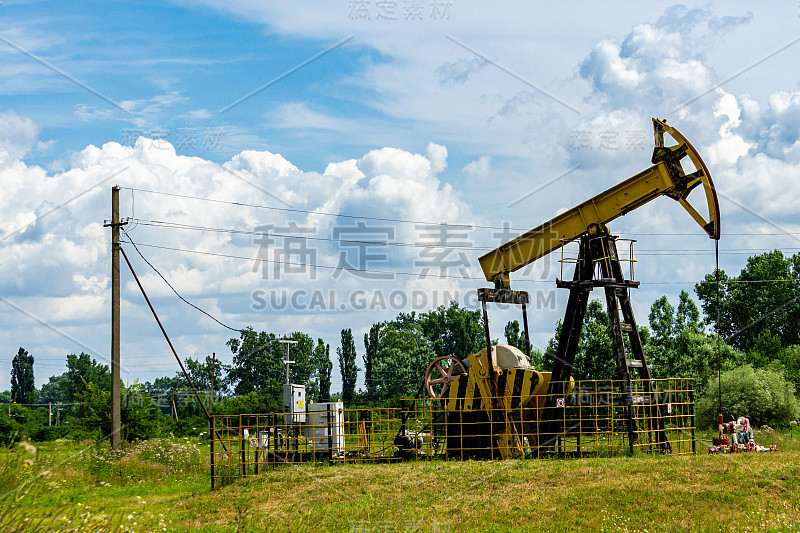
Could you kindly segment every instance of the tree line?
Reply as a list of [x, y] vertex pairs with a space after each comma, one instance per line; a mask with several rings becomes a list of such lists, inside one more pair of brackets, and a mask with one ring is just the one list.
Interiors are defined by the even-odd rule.
[[[652, 303], [646, 324], [638, 327], [653, 378], [688, 377], [696, 379], [699, 416], [710, 417], [715, 408], [710, 399], [719, 395], [717, 374], [731, 374], [726, 383], [737, 383], [745, 392], [723, 390], [724, 394], [758, 396], [755, 381], [774, 384], [768, 396], [785, 407], [783, 418], [797, 416], [797, 395], [800, 390], [800, 253], [788, 258], [778, 251], [750, 257], [738, 276], [730, 276], [723, 271], [710, 273], [693, 288], [700, 308], [686, 290], [681, 292], [675, 306], [664, 295]], [[424, 313], [400, 313], [395, 319], [373, 324], [363, 338], [365, 352], [359, 357], [351, 328], [342, 329], [335, 352], [340, 371], [341, 393], [331, 394], [333, 363], [330, 344], [300, 331], [292, 332], [290, 382], [306, 385], [307, 401], [343, 400], [348, 406], [380, 403], [420, 393], [424, 370], [435, 357], [449, 355], [463, 358], [482, 349], [485, 342], [481, 313], [453, 303]], [[184, 362], [189, 376], [208, 402], [208, 391], [214, 383], [214, 408], [216, 413], [274, 412], [282, 410], [282, 384], [285, 380], [286, 346], [277, 334], [248, 328], [227, 343], [233, 357], [232, 364], [189, 358]], [[75, 431], [102, 432], [110, 429], [110, 373], [107, 366], [99, 363], [86, 354], [69, 354], [66, 359], [67, 372], [52, 377], [38, 391], [34, 385], [33, 356], [21, 347], [12, 362], [10, 391], [0, 393], [0, 401], [11, 404], [55, 403], [68, 404], [61, 413]], [[187, 384], [181, 372], [149, 382], [123, 385], [123, 424], [128, 438], [139, 438], [166, 431], [175, 434], [205, 427], [202, 410], [195, 401], [173, 402], [176, 395], [185, 401]], [[615, 379], [616, 371], [607, 313], [599, 300], [589, 302], [575, 360], [573, 376], [577, 379]], [[0, 436], [28, 426], [43, 425], [42, 412], [14, 405], [0, 421]], [[532, 365], [538, 370], [551, 370], [561, 326], [558, 322], [548, 345], [531, 353]], [[503, 330], [504, 341], [525, 351], [524, 336], [518, 321], [510, 321]], [[173, 401], [157, 405], [153, 399], [172, 395]], [[360, 372], [363, 372], [364, 389], [356, 390]]]

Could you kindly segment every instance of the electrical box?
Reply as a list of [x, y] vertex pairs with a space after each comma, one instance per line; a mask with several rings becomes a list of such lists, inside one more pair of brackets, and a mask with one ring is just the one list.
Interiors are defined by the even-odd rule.
[[283, 404], [285, 416], [285, 423], [288, 425], [303, 423], [306, 421], [306, 393], [304, 385], [290, 384], [283, 384]]
[[329, 452], [333, 455], [344, 453], [345, 438], [344, 431], [344, 407], [342, 401], [334, 402], [312, 403], [308, 405], [307, 422], [304, 426], [304, 437], [310, 440], [316, 452]]

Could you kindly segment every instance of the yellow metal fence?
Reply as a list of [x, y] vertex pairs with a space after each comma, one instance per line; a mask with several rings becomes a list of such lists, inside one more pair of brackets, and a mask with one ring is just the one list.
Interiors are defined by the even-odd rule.
[[526, 405], [511, 409], [507, 398], [492, 398], [489, 410], [446, 410], [444, 401], [428, 398], [403, 400], [398, 407], [340, 408], [335, 407], [299, 415], [279, 413], [212, 416], [211, 468], [212, 488], [218, 488], [239, 478], [258, 474], [261, 470], [282, 465], [304, 463], [393, 462], [406, 460], [539, 458], [558, 457], [606, 457], [635, 453], [691, 454], [695, 452], [693, 379], [676, 378], [650, 381], [634, 380], [629, 390], [623, 381], [578, 381], [567, 396], [537, 396]]

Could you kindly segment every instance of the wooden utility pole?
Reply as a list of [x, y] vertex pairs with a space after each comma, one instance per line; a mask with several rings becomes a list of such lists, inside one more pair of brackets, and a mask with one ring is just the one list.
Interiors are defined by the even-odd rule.
[[[209, 399], [209, 403], [208, 410], [210, 415], [213, 415], [213, 406], [214, 384], [214, 377], [216, 361], [215, 352], [213, 352], [212, 357], [210, 378]], [[213, 419], [209, 415], [208, 421], [208, 434], [210, 439], [213, 440], [213, 436], [214, 424]]]
[[210, 380], [209, 403], [209, 414], [213, 416], [213, 405], [214, 383], [214, 379], [215, 367], [216, 363], [215, 352], [212, 355], [212, 359]]
[[112, 191], [112, 218], [110, 223], [112, 236], [111, 241], [112, 265], [112, 303], [111, 318], [112, 322], [111, 341], [111, 448], [115, 450], [119, 449], [121, 428], [120, 373], [120, 260], [119, 256], [120, 246], [119, 192], [119, 186], [113, 186]]

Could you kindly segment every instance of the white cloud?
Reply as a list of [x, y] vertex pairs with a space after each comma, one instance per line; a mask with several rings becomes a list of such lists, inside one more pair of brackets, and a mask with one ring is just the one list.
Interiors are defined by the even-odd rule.
[[282, 105], [265, 116], [269, 123], [274, 125], [275, 127], [304, 130], [311, 129], [318, 129], [338, 131], [354, 131], [357, 125], [353, 121], [334, 117], [311, 109], [305, 102], [291, 102]]
[[[436, 176], [447, 167], [447, 147], [429, 142], [425, 156], [389, 147], [371, 151], [359, 159], [330, 163], [322, 174], [303, 171], [279, 154], [252, 150], [240, 152], [221, 166], [201, 158], [177, 155], [171, 144], [142, 137], [133, 148], [110, 142], [100, 147], [88, 146], [71, 158], [68, 170], [52, 173], [16, 160], [7, 163], [0, 173], [6, 192], [0, 199], [0, 230], [9, 237], [0, 242], [4, 259], [0, 265], [0, 293], [60, 329], [79, 324], [89, 329], [105, 329], [108, 313], [108, 230], [101, 225], [108, 216], [110, 182], [91, 188], [117, 172], [114, 182], [124, 187], [142, 188], [218, 200], [225, 203], [211, 203], [179, 197], [121, 190], [122, 217], [135, 216], [140, 222], [128, 225], [131, 237], [141, 244], [140, 249], [179, 292], [227, 322], [240, 326], [269, 321], [268, 330], [294, 330], [315, 315], [301, 310], [280, 316], [254, 313], [251, 292], [259, 288], [318, 291], [387, 290], [396, 288], [396, 282], [382, 285], [347, 274], [335, 280], [329, 270], [318, 269], [316, 277], [309, 278], [310, 268], [294, 275], [287, 270], [276, 280], [269, 264], [267, 280], [252, 259], [265, 250], [271, 260], [273, 249], [261, 249], [260, 236], [246, 233], [264, 225], [310, 227], [312, 240], [303, 243], [317, 255], [304, 257], [287, 256], [284, 260], [334, 266], [338, 265], [338, 246], [328, 240], [335, 224], [354, 226], [355, 221], [323, 215], [373, 213], [384, 218], [468, 224], [474, 220], [470, 209], [452, 187]], [[197, 329], [215, 337], [220, 346], [231, 334], [177, 301], [165, 283], [139, 259], [133, 247], [124, 246], [167, 328], [177, 337], [197, 335]], [[127, 352], [142, 352], [155, 334], [134, 281], [123, 272], [123, 291]], [[377, 269], [414, 271], [415, 248], [391, 247], [379, 250], [387, 255]], [[57, 339], [31, 337], [8, 320], [19, 339], [12, 341], [38, 352], [60, 344]], [[415, 225], [367, 221], [371, 224], [396, 228], [394, 240], [408, 242], [419, 238]], [[147, 220], [236, 230], [245, 234], [153, 227]], [[149, 245], [236, 256], [240, 259], [163, 250]], [[403, 279], [401, 286], [427, 288], [436, 281]], [[106, 340], [92, 336], [86, 343], [105, 346]], [[285, 205], [273, 199], [278, 197], [297, 211], [285, 211]], [[28, 119], [12, 117], [35, 131]], [[278, 210], [262, 209], [251, 205], [275, 206]], [[391, 318], [397, 311], [384, 310], [385, 318]], [[10, 233], [29, 224], [25, 232]]]
[[719, 139], [707, 149], [707, 164], [730, 166], [748, 153], [756, 144], [746, 142], [742, 136], [733, 132], [741, 123], [740, 118], [740, 111], [735, 96], [719, 91], [722, 95], [716, 104], [714, 110], [714, 118], [722, 118], [726, 121], [720, 126]]
[[187, 114], [182, 116], [183, 118], [187, 118], [195, 120], [203, 120], [212, 118], [213, 114], [206, 109], [196, 109], [191, 111]]
[[471, 182], [478, 184], [486, 184], [492, 177], [492, 173], [491, 156], [482, 156], [478, 159], [469, 163], [462, 168], [462, 173], [466, 174]]
[[10, 164], [15, 160], [22, 159], [28, 152], [32, 148], [36, 145], [41, 128], [29, 118], [20, 116], [13, 111], [0, 112], [0, 167]]
[[[0, 200], [0, 230], [4, 235], [32, 223], [26, 231], [2, 243], [0, 292], [66, 327], [81, 321], [92, 345], [107, 347], [108, 231], [100, 225], [108, 215], [108, 182], [44, 219], [36, 218], [121, 169], [128, 169], [115, 180], [123, 185], [175, 192], [239, 203], [235, 206], [122, 191], [123, 211], [141, 218], [248, 231], [267, 224], [311, 226], [322, 240], [313, 243], [319, 265], [336, 266], [341, 258], [330, 240], [335, 224], [355, 226], [357, 221], [322, 213], [471, 224], [481, 219], [526, 229], [649, 166], [652, 139], [649, 117], [666, 117], [694, 143], [709, 164], [721, 195], [724, 232], [776, 231], [748, 209], [782, 227], [795, 228], [793, 207], [800, 199], [800, 106], [794, 71], [776, 66], [791, 59], [792, 49], [672, 113], [677, 108], [788, 40], [774, 22], [777, 10], [760, 10], [755, 18], [747, 13], [748, 5], [731, 3], [700, 9], [652, 4], [610, 11], [603, 3], [586, 3], [577, 17], [573, 6], [556, 6], [545, 16], [536, 5], [453, 4], [453, 19], [442, 24], [350, 20], [346, 3], [310, 2], [300, 5], [249, 1], [234, 4], [208, 0], [208, 4], [291, 37], [312, 39], [318, 51], [350, 34], [357, 38], [319, 61], [336, 68], [339, 53], [359, 66], [345, 78], [335, 80], [337, 91], [354, 96], [350, 107], [331, 109], [320, 101], [279, 100], [265, 126], [299, 133], [287, 150], [257, 151], [265, 142], [246, 129], [226, 125], [225, 145], [236, 152], [221, 166], [206, 159], [178, 156], [170, 144], [143, 138], [136, 149], [112, 143], [84, 148], [68, 161], [46, 169], [20, 161], [36, 146], [38, 126], [18, 116], [24, 136], [0, 126], [0, 150], [7, 152], [0, 167], [4, 193]], [[363, 287], [371, 291], [382, 285], [346, 274], [335, 280], [321, 268], [313, 281], [305, 273], [264, 279], [252, 261], [141, 248], [181, 292], [235, 325], [249, 324], [272, 331], [306, 330], [336, 345], [336, 331], [391, 317], [396, 313], [258, 312], [251, 308], [253, 289], [335, 290], [345, 294]], [[708, 240], [676, 202], [662, 198], [614, 223], [613, 231], [655, 234], [642, 239], [642, 249], [711, 248]], [[132, 253], [137, 269], [174, 337], [193, 349], [220, 350], [230, 332], [217, 333], [215, 324], [176, 301], [170, 290]], [[253, 258], [261, 251], [257, 235], [158, 229], [142, 224], [131, 233], [138, 242]], [[714, 267], [709, 257], [643, 256], [636, 268], [642, 282], [694, 278]], [[152, 354], [155, 330], [135, 286], [125, 277], [124, 307], [128, 353]], [[166, 111], [190, 102], [174, 91], [155, 98], [126, 101], [138, 126], [158, 126]], [[341, 157], [328, 157], [324, 172], [311, 172], [287, 154], [331, 150], [317, 141], [326, 135], [340, 143], [360, 142], [374, 148]], [[46, 332], [29, 333], [6, 312], [6, 344], [40, 343], [39, 349], [63, 356], [63, 342]], [[403, 278], [390, 283], [404, 292], [470, 285], [451, 280]], [[414, 248], [388, 248], [389, 260], [377, 264], [378, 269], [416, 270]], [[537, 313], [534, 328], [539, 339], [550, 336], [558, 311]], [[512, 76], [444, 37], [447, 32], [519, 76]], [[421, 237], [413, 224], [397, 228], [396, 240], [412, 243]], [[575, 149], [573, 133], [586, 130], [592, 134], [593, 150]], [[88, 120], [106, 118], [96, 107], [77, 105], [73, 114]], [[768, 247], [786, 242], [766, 235], [748, 241], [748, 246]], [[615, 132], [618, 149], [598, 148], [603, 132]], [[627, 147], [627, 133], [646, 132], [642, 147]], [[637, 295], [639, 321], [644, 324], [650, 300]], [[14, 79], [19, 88], [39, 66], [19, 64], [27, 69]], [[576, 114], [536, 89], [537, 85], [580, 111]], [[314, 212], [302, 213], [251, 208], [246, 203]], [[539, 188], [577, 163], [580, 169], [544, 188]], [[740, 268], [741, 257], [722, 256], [730, 271]], [[198, 109], [179, 118], [209, 119], [209, 111]], [[494, 240], [469, 234], [476, 245], [499, 244]], [[536, 192], [513, 210], [507, 205], [531, 191]], [[675, 287], [670, 285], [649, 289], [648, 297]], [[698, 235], [673, 237], [664, 232]]]
[[436, 174], [443, 172], [447, 165], [447, 147], [430, 142], [429, 141], [426, 151], [426, 156], [431, 163], [433, 173]]

